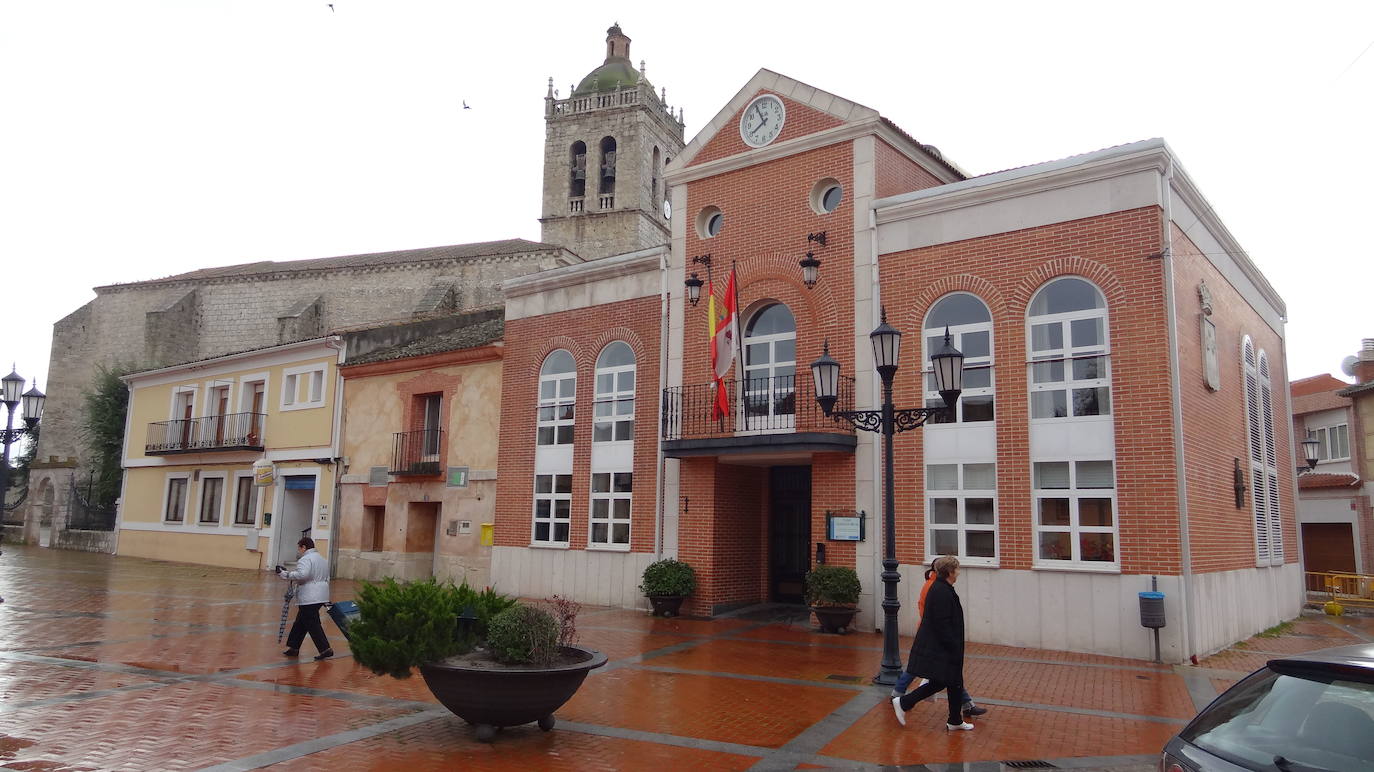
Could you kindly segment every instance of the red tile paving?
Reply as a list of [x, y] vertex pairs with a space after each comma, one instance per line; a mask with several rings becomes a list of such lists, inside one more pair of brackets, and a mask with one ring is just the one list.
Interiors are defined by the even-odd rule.
[[[0, 739], [0, 765], [36, 770], [178, 770], [256, 757], [252, 765], [283, 770], [569, 769], [746, 769], [760, 761], [787, 768], [1153, 755], [1195, 710], [1181, 668], [1110, 657], [970, 643], [967, 673], [972, 693], [992, 709], [972, 733], [945, 733], [942, 702], [930, 701], [911, 711], [907, 728], [898, 727], [882, 689], [867, 685], [881, 659], [882, 639], [876, 634], [820, 635], [807, 620], [788, 621], [775, 608], [754, 619], [658, 619], [639, 611], [586, 607], [578, 620], [582, 644], [605, 651], [610, 659], [557, 714], [561, 726], [548, 734], [530, 726], [504, 729], [492, 744], [476, 743], [471, 727], [455, 717], [426, 718], [398, 729], [378, 725], [436, 703], [418, 675], [405, 681], [376, 676], [346, 656], [314, 663], [310, 643], [299, 661], [286, 661], [276, 638], [283, 585], [268, 574], [7, 545], [0, 568]], [[1374, 634], [1372, 619], [1304, 617], [1278, 638], [1256, 638], [1206, 659], [1205, 667], [1245, 674], [1274, 656], [1357, 641]], [[1234, 683], [1224, 672], [1204, 676], [1217, 692]], [[334, 598], [354, 596], [355, 582], [334, 582]], [[340, 656], [349, 649], [329, 622], [325, 626]], [[320, 751], [296, 744], [329, 737]], [[903, 661], [911, 640], [900, 641]]]

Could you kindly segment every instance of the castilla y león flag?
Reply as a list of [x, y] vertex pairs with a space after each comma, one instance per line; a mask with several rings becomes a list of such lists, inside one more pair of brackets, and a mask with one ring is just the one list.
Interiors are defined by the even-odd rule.
[[719, 419], [728, 413], [728, 399], [724, 379], [729, 372], [733, 361], [738, 331], [735, 272], [733, 267], [728, 278], [724, 296], [724, 312], [722, 316], [717, 316], [716, 301], [712, 287], [708, 288], [710, 295], [708, 316], [711, 345], [711, 360], [715, 381], [715, 395], [713, 417]]

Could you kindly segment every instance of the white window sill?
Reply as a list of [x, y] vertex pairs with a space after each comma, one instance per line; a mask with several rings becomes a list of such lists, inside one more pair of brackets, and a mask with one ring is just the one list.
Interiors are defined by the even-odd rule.
[[1033, 563], [1032, 570], [1040, 571], [1057, 571], [1083, 573], [1114, 574], [1121, 574], [1120, 564], [1112, 563], [1089, 563], [1066, 561], [1053, 563]]
[[570, 543], [533, 542], [528, 546], [533, 549], [570, 550]]
[[220, 527], [220, 523], [217, 521], [207, 521], [203, 522], [199, 521], [197, 523], [198, 526], [207, 527], [211, 527], [216, 528]]
[[[1000, 560], [996, 559], [978, 558], [967, 558], [963, 556], [956, 556], [960, 562], [960, 568], [968, 567], [987, 568], [995, 569], [1000, 567]], [[923, 566], [928, 569], [932, 562], [943, 555], [927, 555]]]
[[287, 412], [301, 410], [321, 408], [326, 406], [325, 402], [319, 402], [317, 403], [305, 403], [289, 405], [282, 405], [279, 409], [280, 412]]
[[631, 551], [630, 545], [617, 545], [595, 544], [589, 544], [586, 551], [606, 552], [627, 553]]

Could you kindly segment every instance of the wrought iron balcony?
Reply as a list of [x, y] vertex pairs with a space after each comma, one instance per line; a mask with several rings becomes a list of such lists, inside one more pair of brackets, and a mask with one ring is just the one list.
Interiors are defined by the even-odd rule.
[[389, 473], [395, 475], [426, 476], [438, 476], [443, 474], [444, 434], [442, 428], [394, 433], [392, 464]]
[[[809, 378], [799, 379], [795, 376], [777, 376], [765, 378], [729, 379], [724, 380], [728, 409], [722, 418], [714, 417], [715, 383], [709, 383], [663, 389], [662, 419], [663, 437], [665, 441], [746, 435], [815, 432], [854, 435], [853, 427], [827, 418], [814, 398], [814, 387]], [[841, 376], [836, 409], [852, 409], [854, 398], [854, 379]]]
[[149, 455], [159, 455], [221, 451], [254, 450], [260, 451], [264, 449], [263, 435], [266, 415], [261, 413], [237, 413], [151, 423], [148, 425], [145, 453]]

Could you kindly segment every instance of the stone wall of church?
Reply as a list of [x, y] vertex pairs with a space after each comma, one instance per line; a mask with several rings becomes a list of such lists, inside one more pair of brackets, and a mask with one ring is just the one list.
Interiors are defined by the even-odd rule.
[[318, 322], [299, 327], [312, 335], [349, 327], [410, 317], [436, 285], [452, 285], [458, 310], [491, 306], [502, 302], [501, 281], [566, 263], [565, 252], [554, 250], [493, 257], [318, 271], [302, 271], [179, 282], [119, 285], [97, 288], [97, 298], [55, 324], [39, 456], [84, 457], [82, 400], [101, 365], [148, 369], [282, 343], [280, 319], [305, 307], [308, 317], [310, 302], [319, 297]]

